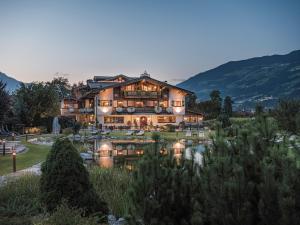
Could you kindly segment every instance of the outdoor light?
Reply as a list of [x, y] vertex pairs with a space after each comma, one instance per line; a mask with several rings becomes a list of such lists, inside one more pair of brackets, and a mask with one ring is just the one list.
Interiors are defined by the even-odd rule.
[[174, 109], [176, 113], [179, 113], [183, 110], [179, 107], [174, 107]]
[[3, 156], [5, 156], [5, 149], [6, 151], [5, 146], [5, 140], [4, 138], [2, 142], [3, 146]]
[[108, 107], [103, 107], [102, 110], [103, 113], [107, 113], [109, 111]]
[[16, 151], [14, 147], [13, 150], [12, 156], [13, 160], [13, 172], [16, 172]]

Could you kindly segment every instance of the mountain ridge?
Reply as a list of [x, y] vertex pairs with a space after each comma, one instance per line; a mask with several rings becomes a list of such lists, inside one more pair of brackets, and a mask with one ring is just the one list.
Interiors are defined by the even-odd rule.
[[11, 77], [4, 73], [0, 71], [0, 80], [7, 84], [6, 88], [8, 92], [9, 91], [11, 93], [16, 90], [19, 86], [21, 82], [12, 77]]
[[246, 107], [254, 107], [257, 102], [263, 102], [267, 106], [273, 106], [277, 102], [279, 98], [292, 97], [300, 98], [300, 50], [296, 50], [284, 55], [278, 55], [278, 54], [235, 61], [230, 61], [207, 71], [199, 73], [180, 83], [176, 86], [194, 91], [201, 100], [205, 100], [209, 98], [209, 94], [211, 91], [216, 89], [221, 91], [223, 97], [227, 95], [232, 96], [237, 106]]

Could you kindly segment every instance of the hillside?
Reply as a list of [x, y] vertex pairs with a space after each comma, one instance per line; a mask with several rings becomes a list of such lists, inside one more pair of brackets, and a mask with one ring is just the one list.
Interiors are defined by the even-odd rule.
[[13, 92], [16, 88], [17, 89], [20, 83], [20, 81], [18, 81], [15, 79], [6, 75], [5, 73], [0, 72], [0, 80], [1, 80], [8, 85], [6, 87], [9, 92]]
[[201, 100], [208, 99], [211, 91], [215, 89], [220, 90], [223, 96], [227, 95], [232, 96], [235, 102], [236, 106], [243, 108], [253, 107], [257, 102], [261, 102], [268, 106], [273, 106], [279, 98], [300, 98], [300, 50], [297, 50], [285, 55], [276, 55], [259, 57], [238, 61], [232, 61], [205, 72], [200, 73], [177, 85], [177, 86], [194, 91]]

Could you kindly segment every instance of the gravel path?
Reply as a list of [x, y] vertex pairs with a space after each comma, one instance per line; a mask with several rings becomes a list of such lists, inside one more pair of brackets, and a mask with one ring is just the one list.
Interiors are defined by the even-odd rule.
[[37, 164], [25, 169], [17, 171], [18, 172], [8, 174], [3, 176], [0, 176], [0, 186], [6, 183], [8, 181], [6, 180], [15, 179], [19, 177], [28, 174], [41, 175], [41, 164], [43, 163], [39, 163]]

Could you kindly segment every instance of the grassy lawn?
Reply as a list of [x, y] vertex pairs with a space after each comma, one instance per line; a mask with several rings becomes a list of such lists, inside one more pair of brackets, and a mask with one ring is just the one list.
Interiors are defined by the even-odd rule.
[[[45, 160], [46, 158], [47, 153], [49, 152], [50, 148], [49, 146], [38, 145], [27, 143], [26, 143], [23, 139], [22, 144], [26, 146], [28, 149], [27, 151], [23, 153], [17, 154], [17, 159], [16, 164], [17, 170], [21, 170], [32, 166], [36, 164]], [[0, 155], [0, 175], [2, 175], [7, 174], [12, 172], [12, 157], [11, 155], [7, 155], [3, 157], [4, 156]]]

